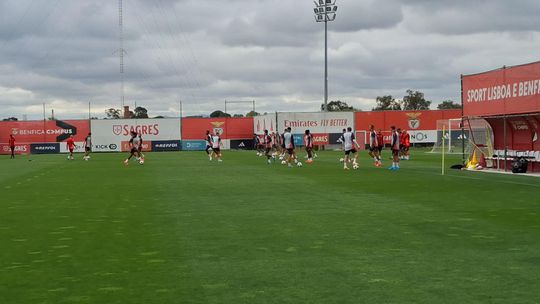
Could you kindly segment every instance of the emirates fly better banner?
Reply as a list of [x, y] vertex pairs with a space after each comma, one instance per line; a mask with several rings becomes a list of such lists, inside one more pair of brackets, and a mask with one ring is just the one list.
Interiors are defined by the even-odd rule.
[[354, 120], [354, 112], [317, 112], [315, 113], [278, 113], [278, 129], [281, 134], [286, 127], [291, 127], [293, 134], [303, 134], [305, 130], [309, 129], [311, 133], [318, 134], [342, 133], [342, 129], [349, 127], [354, 128], [355, 127]]
[[143, 142], [147, 147], [151, 147], [150, 141], [177, 141], [181, 140], [181, 123], [180, 119], [115, 119], [113, 120], [92, 120], [91, 125], [91, 129], [93, 140], [93, 150], [97, 152], [124, 151], [126, 147], [123, 148], [130, 139], [130, 132], [134, 131], [142, 135]]

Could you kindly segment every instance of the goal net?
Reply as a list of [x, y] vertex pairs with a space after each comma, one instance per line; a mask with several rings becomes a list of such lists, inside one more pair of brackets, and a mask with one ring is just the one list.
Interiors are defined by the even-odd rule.
[[485, 156], [492, 155], [493, 151], [493, 133], [490, 125], [486, 120], [479, 118], [467, 118], [463, 119], [450, 119], [437, 121], [437, 140], [432, 149], [431, 153], [441, 153], [444, 146], [444, 153], [451, 154], [459, 154], [472, 155], [475, 150]]

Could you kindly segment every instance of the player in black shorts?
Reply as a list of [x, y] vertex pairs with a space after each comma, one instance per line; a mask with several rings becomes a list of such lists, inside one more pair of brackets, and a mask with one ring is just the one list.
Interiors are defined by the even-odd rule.
[[212, 148], [212, 136], [209, 130], [206, 131], [205, 139], [206, 143], [206, 147], [205, 151], [207, 155], [208, 156], [210, 161], [212, 160], [212, 156], [210, 152], [210, 151]]

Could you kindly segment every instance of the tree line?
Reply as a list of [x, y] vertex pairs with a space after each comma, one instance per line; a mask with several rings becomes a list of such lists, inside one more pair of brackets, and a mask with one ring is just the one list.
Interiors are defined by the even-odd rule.
[[[401, 100], [396, 99], [392, 95], [376, 96], [376, 104], [371, 111], [404, 110], [410, 111], [415, 110], [429, 110], [432, 101], [425, 99], [425, 94], [419, 91], [414, 91], [409, 89]], [[332, 112], [357, 111], [362, 111], [348, 105], [346, 101], [336, 100], [338, 101], [330, 101], [327, 106], [327, 111]], [[262, 115], [255, 111], [250, 111], [245, 116], [242, 114], [232, 114], [226, 113], [220, 110], [215, 110], [209, 114], [209, 117], [215, 118], [224, 117], [252, 117]], [[149, 118], [148, 111], [145, 107], [137, 106], [134, 110], [129, 112], [127, 118], [140, 119]], [[460, 109], [461, 105], [451, 100], [446, 100], [436, 106], [438, 110], [449, 109]], [[110, 108], [105, 111], [106, 119], [118, 119], [125, 117], [120, 109]], [[2, 119], [4, 121], [17, 121], [16, 116]], [[324, 111], [324, 104], [321, 104], [321, 110]], [[155, 118], [165, 118], [162, 116], [156, 116]], [[97, 119], [97, 117], [92, 117], [92, 119]]]

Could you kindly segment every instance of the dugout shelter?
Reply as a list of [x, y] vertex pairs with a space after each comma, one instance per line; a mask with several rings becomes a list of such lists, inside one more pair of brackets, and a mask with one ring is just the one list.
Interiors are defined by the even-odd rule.
[[539, 138], [540, 126], [540, 61], [526, 64], [507, 67], [480, 73], [461, 76], [463, 115], [463, 121], [485, 120], [491, 128], [493, 139], [493, 146], [488, 155], [482, 155], [487, 161], [489, 167], [499, 170], [511, 171], [513, 161], [520, 157], [528, 161], [528, 172], [540, 172], [540, 142]]

